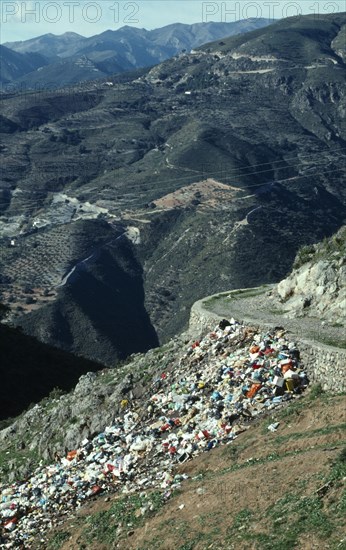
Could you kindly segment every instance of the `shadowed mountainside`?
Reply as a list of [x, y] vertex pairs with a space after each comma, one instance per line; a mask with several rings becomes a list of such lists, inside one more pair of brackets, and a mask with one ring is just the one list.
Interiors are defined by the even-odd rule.
[[[191, 305], [201, 297], [228, 289], [278, 282], [290, 271], [298, 248], [334, 234], [345, 221], [345, 93], [344, 32], [346, 21], [345, 13], [317, 17], [307, 16], [290, 18], [245, 35], [214, 42], [190, 54], [184, 54], [140, 73], [115, 77], [108, 82], [86, 84], [54, 92], [10, 94], [1, 99], [3, 121], [1, 141], [2, 173], [0, 205], [2, 300], [12, 306], [12, 320], [39, 337], [95, 359], [95, 354], [110, 361], [118, 344], [115, 335], [111, 347], [108, 326], [117, 326], [116, 315], [123, 319], [125, 302], [129, 302], [128, 327], [138, 325], [132, 308], [139, 304], [149, 334], [157, 333], [160, 343], [185, 328]], [[92, 351], [77, 325], [70, 329], [74, 313], [100, 339]], [[109, 307], [101, 314], [89, 303], [88, 286], [96, 292], [92, 304], [103, 303], [109, 290]], [[134, 283], [139, 285], [136, 301], [113, 301], [119, 288], [125, 297], [133, 296]], [[125, 255], [129, 260], [126, 278], [118, 263]], [[65, 275], [83, 262], [66, 285], [62, 283]], [[111, 284], [99, 284], [106, 273], [113, 273]], [[95, 249], [106, 251], [95, 257]], [[131, 265], [138, 276], [132, 279]]]
[[0, 325], [0, 336], [1, 340], [0, 353], [1, 377], [0, 400], [0, 421], [19, 414], [32, 403], [36, 403], [45, 397], [57, 387], [66, 391], [70, 390], [77, 382], [80, 376], [88, 372], [103, 369], [101, 364], [77, 357], [63, 351], [41, 343], [35, 339], [22, 333], [17, 329]]

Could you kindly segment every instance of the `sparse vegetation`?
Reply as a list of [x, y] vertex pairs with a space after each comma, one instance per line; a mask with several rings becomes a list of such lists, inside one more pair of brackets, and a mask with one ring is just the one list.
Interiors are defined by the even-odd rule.
[[60, 549], [65, 542], [71, 537], [71, 533], [66, 531], [58, 531], [50, 540], [48, 545], [47, 550], [60, 550]]
[[310, 399], [315, 399], [321, 396], [324, 392], [321, 384], [319, 383], [312, 385], [310, 389], [309, 390], [309, 395]]
[[[341, 151], [326, 147], [323, 137], [332, 126], [344, 140], [338, 105], [320, 102], [321, 89], [326, 97], [342, 97], [343, 90], [339, 71], [334, 71], [330, 59], [335, 55], [331, 45], [344, 16], [335, 14], [317, 21], [314, 29], [306, 19], [278, 22], [269, 37], [266, 30], [245, 37], [220, 40], [191, 55], [180, 55], [155, 68], [112, 77], [112, 87], [101, 83], [83, 84], [56, 92], [12, 94], [3, 98], [8, 144], [3, 152], [2, 173], [16, 193], [16, 200], [5, 202], [4, 215], [15, 221], [16, 247], [3, 240], [3, 276], [35, 287], [54, 286], [76, 262], [91, 255], [104, 229], [104, 243], [112, 240], [106, 221], [119, 220], [119, 225], [135, 224], [141, 235], [141, 243], [125, 251], [125, 238], [103, 249], [104, 253], [76, 274], [73, 289], [61, 287], [51, 301], [28, 304], [19, 320], [25, 330], [39, 336], [49, 333], [50, 342], [107, 364], [137, 349], [116, 349], [126, 341], [126, 334], [119, 335], [118, 321], [127, 309], [119, 297], [136, 298], [129, 320], [137, 338], [150, 323], [161, 343], [185, 328], [192, 303], [204, 296], [242, 286], [256, 287], [264, 282], [275, 283], [289, 271], [299, 246], [335, 232], [344, 221], [340, 187], [343, 177], [343, 163], [338, 163], [331, 179], [315, 171], [315, 160], [334, 169]], [[221, 187], [176, 207], [169, 194], [200, 183], [212, 177]], [[85, 205], [74, 213], [71, 201], [60, 210], [52, 200], [58, 192], [90, 205], [106, 204], [102, 229], [97, 219], [75, 220], [91, 215]], [[327, 57], [329, 61], [317, 71], [309, 71], [309, 83], [299, 70], [287, 81], [286, 66], [298, 55], [304, 66]], [[278, 52], [289, 57], [273, 63], [223, 55], [241, 44], [245, 51], [262, 51], [263, 57], [276, 58]], [[253, 71], [274, 67], [281, 84], [273, 88], [271, 71], [257, 78]], [[296, 101], [298, 90], [312, 98], [303, 114]], [[94, 303], [110, 305], [102, 319], [92, 307]], [[13, 154], [27, 170], [13, 174]], [[136, 324], [140, 308], [149, 321], [139, 328]], [[19, 297], [7, 281], [8, 299]], [[145, 208], [159, 199], [163, 208]], [[328, 126], [319, 108], [328, 109]], [[82, 298], [95, 292], [95, 299], [86, 303]], [[253, 167], [267, 165], [267, 170], [251, 172]], [[304, 176], [295, 169], [304, 161]], [[58, 73], [59, 86], [67, 75]], [[44, 159], [45, 171], [35, 159]], [[169, 289], [170, 295], [161, 294], [161, 288]], [[257, 116], [248, 116], [248, 105]], [[116, 287], [121, 274], [121, 291]], [[80, 225], [81, 232], [70, 231]]]
[[316, 250], [314, 245], [306, 245], [302, 247], [301, 247], [298, 252], [295, 260], [293, 266], [294, 269], [297, 269], [312, 259], [314, 255]]
[[[18, 315], [22, 300], [26, 314], [18, 318], [25, 331], [70, 350], [115, 366], [119, 358], [150, 348], [178, 333], [186, 325], [191, 305], [203, 296], [242, 286], [252, 287], [213, 297], [203, 303], [207, 309], [219, 307], [230, 313], [233, 304], [242, 315], [242, 299], [253, 298], [252, 305], [270, 288], [259, 284], [277, 282], [290, 269], [298, 247], [337, 230], [344, 221], [342, 183], [345, 170], [339, 152], [325, 144], [336, 136], [340, 142], [346, 138], [339, 104], [344, 92], [340, 59], [334, 48], [346, 16], [335, 14], [318, 18], [300, 17], [278, 22], [274, 30], [253, 32], [250, 37], [225, 38], [190, 56], [185, 54], [149, 71], [116, 79], [116, 91], [94, 83], [59, 92], [4, 96], [6, 145], [2, 170], [11, 201], [4, 190], [3, 209], [18, 239], [14, 247], [2, 239], [3, 294]], [[181, 550], [232, 549], [285, 550], [311, 543], [317, 548], [337, 550], [346, 542], [342, 513], [346, 511], [344, 431], [344, 405], [317, 386], [311, 388], [310, 396], [269, 414], [280, 421], [278, 432], [268, 432], [268, 417], [263, 425], [260, 419], [228, 446], [200, 454], [197, 460], [178, 466], [191, 477], [164, 507], [161, 494], [148, 492], [117, 495], [110, 503], [89, 500], [90, 512], [77, 533], [79, 547], [174, 548]], [[35, 410], [24, 432], [19, 431], [20, 420], [5, 441], [0, 454], [1, 479], [14, 472], [17, 479], [43, 459], [43, 415], [49, 420], [48, 444], [64, 450], [66, 429], [82, 434], [79, 424], [91, 419], [66, 406], [66, 417], [53, 416], [56, 400], [65, 401], [59, 388], [69, 389], [86, 370], [100, 370], [100, 366], [52, 349], [8, 327], [1, 328], [2, 402], [6, 417], [52, 392]], [[115, 417], [117, 406], [133, 406], [125, 378], [134, 367], [143, 375], [135, 390], [146, 392], [145, 385], [172, 363], [165, 350], [156, 350], [143, 361], [120, 370], [116, 380], [108, 370], [103, 376], [107, 388], [85, 386], [85, 395], [93, 394], [92, 411], [101, 412], [102, 418], [93, 417], [92, 426]], [[340, 266], [345, 260], [345, 231], [319, 245], [305, 245], [297, 254], [295, 267], [331, 256]], [[202, 194], [177, 206], [170, 193], [185, 188], [211, 177], [218, 183], [206, 197]], [[72, 268], [75, 279], [57, 289], [49, 302], [35, 302], [45, 285], [53, 289]], [[68, 545], [71, 529], [63, 525], [47, 546], [53, 550]], [[84, 203], [80, 209], [67, 199], [59, 212], [55, 200], [60, 192]], [[141, 241], [134, 245], [122, 232], [133, 223]], [[343, 342], [323, 333], [317, 340], [344, 347]], [[32, 290], [28, 296], [13, 283], [18, 280]], [[101, 216], [86, 206], [107, 205]], [[297, 70], [297, 63], [306, 68], [322, 61], [316, 70]], [[117, 395], [107, 391], [118, 382], [123, 384]], [[247, 57], [219, 54], [237, 51], [238, 46]], [[273, 316], [286, 313], [272, 307]], [[328, 174], [315, 167], [328, 165]], [[161, 206], [151, 207], [160, 196]], [[252, 60], [254, 51], [262, 60]]]
[[127, 537], [129, 533], [140, 524], [147, 520], [148, 516], [153, 515], [159, 511], [164, 503], [162, 494], [158, 492], [153, 492], [141, 496], [137, 494], [118, 497], [108, 510], [96, 513], [89, 516], [85, 519], [85, 525], [83, 530], [83, 534], [80, 538], [79, 543], [81, 544], [95, 541], [99, 544], [105, 544], [112, 545], [116, 542]]
[[346, 226], [343, 226], [335, 235], [330, 238], [324, 238], [321, 243], [310, 245], [306, 245], [300, 248], [296, 256], [293, 266], [296, 269], [310, 261], [316, 262], [324, 259], [328, 257], [334, 259], [335, 261], [344, 260], [346, 256]]
[[[204, 550], [209, 548], [247, 550], [250, 543], [255, 550], [302, 548], [306, 537], [315, 541], [316, 547], [337, 550], [343, 537], [343, 519], [346, 508], [346, 494], [342, 481], [345, 477], [346, 454], [343, 435], [346, 427], [343, 417], [343, 396], [333, 396], [316, 388], [316, 397], [303, 398], [274, 413], [272, 418], [265, 418], [245, 433], [240, 435], [238, 440], [198, 458], [195, 463], [188, 463], [189, 478], [165, 504], [159, 492], [142, 491], [141, 493], [115, 496], [108, 507], [101, 498], [86, 516], [73, 521], [78, 535], [76, 543], [80, 549], [102, 544], [105, 549], [125, 545], [130, 549], [150, 550], [154, 547], [163, 550], [171, 547]], [[274, 419], [281, 421], [277, 432], [269, 434], [267, 427]], [[55, 545], [67, 535], [55, 535], [53, 539]], [[62, 533], [71, 533], [71, 526], [62, 526]], [[183, 513], [177, 510], [181, 503], [186, 504]], [[340, 417], [341, 422], [332, 421]]]

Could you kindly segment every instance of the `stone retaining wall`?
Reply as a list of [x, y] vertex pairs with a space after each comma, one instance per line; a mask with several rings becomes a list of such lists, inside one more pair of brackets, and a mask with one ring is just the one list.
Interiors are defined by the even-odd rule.
[[[298, 345], [304, 367], [309, 376], [311, 383], [320, 383], [324, 391], [330, 391], [334, 393], [340, 393], [346, 391], [346, 350], [330, 346], [325, 345], [315, 341], [305, 340], [299, 336], [292, 333], [292, 338]], [[195, 338], [203, 335], [206, 331], [210, 330], [219, 323], [222, 317], [215, 313], [204, 308], [203, 302], [213, 297], [208, 297], [195, 303], [191, 309], [189, 328], [189, 333]], [[273, 326], [272, 323], [264, 323], [259, 324], [257, 320], [246, 319], [243, 321], [261, 329], [267, 329]]]
[[346, 350], [320, 344], [316, 342], [303, 340], [297, 337], [297, 341], [301, 353], [301, 357], [310, 378], [310, 381], [314, 383], [320, 383], [325, 391], [331, 391], [335, 393], [346, 391]]
[[220, 322], [222, 318], [218, 315], [212, 312], [203, 309], [202, 305], [202, 301], [198, 301], [192, 306], [190, 314], [189, 327], [189, 331], [192, 337], [199, 337], [201, 336], [212, 327]]

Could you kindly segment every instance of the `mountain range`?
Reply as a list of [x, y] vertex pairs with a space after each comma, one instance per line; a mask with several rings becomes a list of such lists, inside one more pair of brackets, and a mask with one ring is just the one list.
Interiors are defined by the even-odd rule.
[[126, 26], [114, 31], [110, 30], [87, 38], [72, 32], [67, 32], [62, 35], [47, 34], [24, 41], [6, 43], [0, 47], [1, 77], [0, 83], [5, 90], [23, 89], [55, 88], [83, 81], [100, 79], [112, 74], [155, 65], [183, 51], [188, 51], [210, 41], [263, 27], [271, 22], [266, 19], [247, 19], [231, 23], [200, 23], [189, 25], [178, 23], [150, 31]]
[[43, 342], [111, 366], [132, 353], [155, 347], [186, 327], [191, 305], [202, 297], [220, 291], [277, 282], [288, 274], [298, 249], [335, 233], [345, 222], [346, 129], [345, 122], [346, 86], [345, 44], [346, 14], [292, 17], [249, 33], [215, 41], [153, 67], [111, 77], [102, 82], [85, 82], [69, 88], [38, 93], [13, 93], [2, 97], [0, 217], [1, 243], [1, 300], [12, 308], [9, 321]]

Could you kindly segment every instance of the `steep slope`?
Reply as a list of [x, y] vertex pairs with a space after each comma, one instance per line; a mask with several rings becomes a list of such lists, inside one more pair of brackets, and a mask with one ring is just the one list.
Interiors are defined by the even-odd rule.
[[0, 400], [0, 420], [4, 420], [19, 414], [30, 405], [39, 401], [58, 388], [68, 392], [77, 382], [81, 375], [91, 371], [96, 371], [103, 368], [102, 364], [86, 360], [39, 342], [35, 339], [23, 334], [20, 330], [0, 325], [0, 336], [1, 340], [0, 353], [0, 373], [1, 377]]
[[[298, 65], [303, 61], [332, 60], [337, 58], [334, 49], [333, 40], [340, 41], [344, 31], [344, 14], [339, 14], [316, 17], [312, 16], [300, 16], [289, 18], [290, 24], [284, 19], [275, 23], [269, 30], [261, 29], [256, 30], [244, 36], [240, 35], [224, 40], [223, 44], [213, 43], [201, 48], [205, 50], [226, 53], [234, 52], [247, 57], [253, 55], [259, 57], [271, 53], [272, 62], [276, 59], [289, 61], [293, 61]], [[327, 20], [330, 24], [326, 25]]]
[[85, 37], [73, 32], [67, 32], [61, 35], [55, 35], [51, 33], [23, 41], [18, 41], [5, 43], [5, 46], [19, 53], [44, 53], [44, 52], [54, 58], [57, 56], [66, 56], [66, 52], [76, 44], [81, 43]]
[[7, 296], [13, 308], [17, 308], [17, 314], [23, 315], [21, 325], [27, 333], [38, 337], [41, 341], [113, 366], [117, 360], [123, 359], [133, 352], [145, 351], [158, 345], [157, 337], [144, 306], [143, 271], [135, 257], [131, 243], [126, 237], [125, 228], [114, 227], [100, 220], [81, 220], [74, 223], [53, 227], [29, 234], [14, 247], [7, 249], [8, 261], [2, 272], [3, 281], [12, 281], [12, 296]]
[[[316, 244], [303, 246], [297, 253], [291, 273], [276, 285], [263, 285], [257, 288], [241, 289], [214, 295], [203, 299], [193, 305], [189, 326], [196, 329], [207, 322], [225, 317], [236, 317], [261, 326], [282, 325], [293, 334], [305, 341], [308, 353], [314, 346], [318, 346], [319, 352], [311, 357], [314, 362], [316, 371], [325, 372], [324, 389], [342, 384], [346, 362], [346, 333], [345, 329], [346, 321], [345, 225], [336, 234]], [[324, 349], [328, 355], [333, 350], [324, 346], [334, 347], [333, 362], [333, 372], [341, 374], [342, 379], [338, 381], [332, 378], [325, 369], [325, 359], [321, 355]]]
[[245, 32], [268, 25], [270, 20], [262, 19], [249, 19], [232, 23], [199, 23], [194, 25], [174, 24], [152, 31], [126, 26], [114, 31], [108, 30], [98, 35], [86, 38], [74, 33], [67, 32], [59, 36], [48, 34], [25, 41], [6, 43], [6, 50], [10, 49], [23, 55], [23, 59], [33, 56], [38, 58], [42, 55], [50, 57], [51, 61], [46, 61], [46, 66], [37, 71], [37, 66], [31, 66], [29, 70], [12, 72], [6, 71], [3, 83], [13, 82], [11, 89], [16, 86], [20, 89], [50, 89], [90, 80], [95, 80], [112, 74], [154, 65], [185, 50], [189, 51], [202, 44], [222, 37]]
[[49, 60], [44, 54], [36, 53], [26, 53], [22, 54], [15, 52], [8, 48], [0, 44], [0, 85], [8, 84], [21, 78], [28, 73], [42, 69], [45, 65], [49, 64]]
[[[236, 547], [247, 548], [250, 539], [256, 549], [268, 549], [275, 540], [279, 549], [293, 545], [303, 549], [306, 536], [332, 550], [344, 532], [343, 524], [344, 494], [341, 481], [345, 474], [345, 453], [344, 449], [345, 413], [342, 396], [324, 395], [320, 386], [314, 386], [306, 397], [303, 393], [307, 383], [306, 365], [301, 361], [299, 347], [282, 328], [261, 331], [232, 321], [224, 321], [197, 341], [174, 340], [163, 348], [134, 358], [125, 366], [81, 377], [73, 393], [44, 400], [0, 432], [2, 447], [0, 455], [2, 507], [0, 517], [0, 543], [18, 545], [24, 542], [29, 549], [50, 547], [66, 541], [66, 548], [76, 548], [82, 545], [88, 548], [110, 547], [152, 548], [154, 543], [168, 550], [188, 539], [189, 548], [204, 548], [212, 543], [228, 549], [237, 537]], [[295, 519], [290, 529], [275, 530], [289, 518]], [[152, 520], [154, 510], [153, 530], [142, 529], [144, 520]], [[202, 521], [212, 512], [213, 525], [202, 526]], [[287, 386], [281, 387], [277, 380], [279, 371], [285, 378]], [[180, 520], [184, 508], [184, 518], [189, 517], [189, 530]], [[298, 377], [294, 386], [288, 385], [292, 372]], [[240, 520], [248, 526], [245, 533], [238, 529]], [[49, 532], [52, 527], [58, 528], [58, 534]], [[168, 509], [160, 509], [167, 500]], [[85, 521], [75, 518], [88, 515]], [[160, 536], [165, 524], [165, 537]]]
[[[54, 302], [23, 316], [19, 323], [26, 333], [34, 335], [42, 341], [80, 355], [99, 361], [108, 366], [116, 366], [118, 361], [124, 359], [132, 353], [145, 351], [157, 346], [159, 342], [144, 304], [143, 276], [142, 269], [135, 258], [130, 244], [123, 244], [120, 248], [102, 249], [94, 256], [92, 263], [80, 263], [69, 279], [67, 285], [58, 290], [57, 296]], [[73, 284], [73, 277], [77, 277], [77, 284]]]
[[[297, 338], [281, 327], [261, 329], [232, 320], [209, 326], [208, 332], [181, 335], [159, 349], [132, 356], [128, 362], [117, 369], [105, 369], [81, 377], [73, 391], [64, 395], [57, 391], [10, 423], [0, 434], [1, 447], [0, 460], [2, 502], [0, 526], [0, 544], [26, 544], [27, 548], [113, 548], [115, 544], [135, 549], [157, 547], [169, 550], [175, 545], [198, 550], [211, 545], [226, 549], [235, 548], [267, 550], [274, 544], [277, 549], [292, 546], [304, 550], [312, 545], [333, 550], [344, 540], [345, 482], [345, 410], [342, 389], [335, 381], [335, 369], [343, 385], [345, 365], [336, 366], [330, 346], [324, 355], [323, 376], [327, 374], [330, 393], [324, 393], [310, 349], [302, 351], [304, 332]], [[10, 328], [1, 328], [1, 349], [6, 360], [28, 375], [28, 352], [40, 366], [42, 346]], [[299, 252], [295, 263], [330, 262], [326, 274], [344, 263], [345, 227], [331, 239]], [[64, 367], [67, 355], [49, 349], [44, 358], [52, 366], [57, 359]], [[340, 300], [335, 292], [328, 297], [331, 312]], [[253, 288], [241, 294], [259, 298]], [[304, 393], [310, 378], [316, 383]], [[16, 394], [18, 379], [9, 393]], [[297, 298], [302, 286], [294, 287]], [[235, 312], [230, 302], [227, 313]], [[282, 389], [279, 380], [287, 381]], [[43, 534], [41, 526], [48, 525]], [[278, 531], [278, 524], [286, 527]]]
[[345, 324], [346, 320], [346, 228], [344, 225], [335, 236], [318, 244], [305, 247], [299, 251], [294, 266], [295, 268], [289, 277], [280, 282], [277, 289], [278, 293], [287, 313], [291, 316], [308, 316], [321, 317], [329, 322]]
[[24, 41], [10, 42], [5, 43], [6, 47], [20, 53], [40, 53], [44, 55], [48, 51], [52, 57], [58, 56], [64, 58], [80, 54], [84, 51], [106, 51], [110, 49], [116, 52], [118, 48], [129, 48], [134, 45], [140, 45], [149, 49], [149, 43], [165, 48], [164, 53], [173, 55], [184, 49], [190, 50], [208, 42], [235, 34], [247, 32], [269, 24], [270, 20], [258, 18], [247, 19], [231, 23], [218, 23], [214, 22], [189, 24], [176, 23], [152, 30], [140, 29], [128, 25], [116, 30], [108, 30], [94, 36], [86, 38], [76, 33], [68, 32], [61, 35], [48, 34]]
[[[298, 249], [335, 233], [345, 221], [345, 132], [344, 117], [346, 69], [339, 37], [346, 20], [345, 13], [320, 17], [315, 27], [313, 17], [290, 18], [258, 31], [212, 44], [191, 54], [185, 54], [139, 74], [117, 77], [102, 83], [91, 83], [54, 92], [8, 96], [2, 99], [5, 138], [2, 147], [1, 215], [3, 279], [3, 299], [20, 296], [19, 304], [14, 299], [13, 316], [32, 333], [58, 343], [57, 331], [71, 324], [57, 314], [71, 298], [71, 292], [85, 295], [95, 267], [100, 276], [104, 271], [118, 273], [117, 260], [129, 244], [134, 270], [144, 271], [137, 280], [144, 295], [144, 307], [161, 342], [185, 328], [191, 304], [203, 296], [228, 289], [278, 282], [289, 272]], [[31, 278], [45, 245], [49, 248], [56, 231], [68, 238], [69, 230], [82, 220], [89, 220], [88, 236], [99, 234], [98, 217], [103, 219], [105, 236], [117, 223], [124, 233], [114, 253], [101, 255], [95, 264], [90, 260], [67, 285], [59, 286], [67, 269], [73, 269], [89, 252], [79, 245], [69, 255], [63, 247], [52, 263], [45, 261], [44, 277]], [[55, 307], [40, 300], [36, 312], [15, 310], [26, 305], [28, 286], [37, 296], [52, 291]], [[22, 283], [16, 288], [13, 261], [25, 266]], [[90, 346], [78, 347], [79, 352], [90, 356]], [[286, 53], [294, 38], [297, 53]], [[75, 334], [69, 345], [83, 340]], [[89, 310], [89, 327], [96, 312]]]
[[[345, 411], [343, 405], [343, 397], [311, 394], [311, 398], [297, 403], [252, 426], [231, 445], [205, 453], [192, 462], [176, 468], [171, 494], [167, 500], [162, 501], [157, 493], [143, 491], [142, 497], [135, 495], [118, 495], [96, 499], [84, 507], [71, 520], [63, 522], [49, 537], [48, 549], [60, 544], [61, 550], [78, 550], [83, 543], [89, 550], [97, 550], [101, 543], [106, 550], [117, 544], [134, 550], [140, 548], [148, 550], [154, 547], [164, 550], [180, 549], [203, 550], [209, 547], [225, 550], [247, 549], [262, 550], [296, 548], [300, 550], [342, 548], [345, 537], [344, 517], [345, 509], [344, 477], [346, 472], [345, 449], [342, 444], [345, 432]], [[277, 432], [269, 432], [268, 425], [279, 422]], [[129, 521], [130, 527], [124, 520], [124, 510]]]

